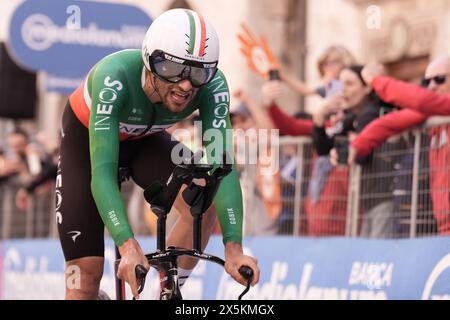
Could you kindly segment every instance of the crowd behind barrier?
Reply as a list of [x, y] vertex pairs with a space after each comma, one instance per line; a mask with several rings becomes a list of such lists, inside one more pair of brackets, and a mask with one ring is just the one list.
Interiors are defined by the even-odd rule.
[[[450, 210], [445, 203], [450, 192], [448, 184], [443, 183], [439, 189], [431, 188], [431, 179], [448, 176], [450, 170], [444, 159], [438, 160], [439, 156], [444, 157], [450, 147], [442, 135], [440, 143], [428, 137], [438, 130], [445, 133], [450, 126], [449, 118], [431, 118], [426, 124], [397, 136], [375, 150], [372, 165], [378, 167], [368, 173], [358, 165], [351, 166], [340, 164], [332, 174], [319, 202], [313, 203], [309, 195], [314, 159], [312, 140], [307, 137], [281, 137], [279, 147], [279, 169], [277, 179], [270, 179], [270, 185], [258, 179], [256, 165], [244, 165], [240, 172], [244, 198], [244, 234], [248, 236], [261, 236], [274, 235], [316, 237], [339, 236], [373, 238], [412, 238], [445, 234], [444, 228], [450, 224]], [[25, 202], [21, 198], [21, 187], [14, 176], [2, 178], [0, 185], [1, 210], [0, 215], [0, 239], [21, 238], [58, 238], [55, 220], [55, 204], [57, 200], [54, 193], [55, 180], [51, 178], [28, 194]], [[131, 183], [125, 183], [122, 187], [122, 192], [127, 202], [131, 224], [138, 235], [155, 235], [155, 218], [142, 197], [142, 190]], [[368, 204], [381, 200], [383, 204], [377, 215], [369, 216], [365, 210]], [[378, 193], [366, 192], [365, 186], [368, 182], [379, 185]], [[260, 194], [269, 188], [275, 190], [268, 199]], [[265, 188], [257, 187], [261, 182]], [[444, 231], [440, 232], [438, 223]]]
[[[261, 104], [256, 103], [243, 89], [233, 93], [238, 104], [232, 105], [230, 117], [235, 133], [235, 153], [239, 156], [238, 130], [278, 129], [281, 136], [277, 154], [280, 169], [269, 175], [261, 173], [262, 160], [258, 158], [256, 164], [237, 164], [244, 200], [244, 236], [264, 236], [285, 235], [315, 237], [341, 236], [371, 238], [413, 238], [421, 236], [450, 235], [450, 168], [448, 164], [448, 148], [449, 121], [433, 122], [429, 116], [450, 114], [446, 111], [450, 89], [450, 57], [440, 57], [429, 63], [422, 80], [422, 88], [388, 78], [382, 65], [360, 65], [345, 47], [333, 45], [327, 48], [317, 60], [317, 68], [321, 84], [314, 86], [303, 82], [290, 73], [285, 66], [277, 66], [266, 75], [261, 90]], [[55, 188], [58, 157], [58, 141], [51, 141], [40, 134], [30, 137], [22, 129], [14, 128], [8, 135], [0, 149], [0, 234], [2, 239], [17, 238], [58, 237], [54, 221], [63, 218], [57, 213], [62, 197]], [[121, 189], [127, 204], [130, 223], [136, 235], [155, 235], [155, 217], [144, 202], [141, 188], [126, 182]], [[286, 114], [279, 105], [285, 85], [301, 96], [315, 96], [323, 99], [308, 112], [295, 117]], [[181, 121], [166, 131], [173, 134], [177, 128], [186, 130], [195, 138], [194, 117]], [[247, 140], [261, 150], [270, 146], [263, 146], [259, 137]], [[192, 138], [180, 141], [192, 148]], [[167, 223], [174, 223], [173, 214]]]

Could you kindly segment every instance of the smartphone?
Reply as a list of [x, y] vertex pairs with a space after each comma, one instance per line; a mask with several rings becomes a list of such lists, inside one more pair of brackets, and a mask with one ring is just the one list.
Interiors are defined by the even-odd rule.
[[337, 95], [342, 95], [343, 91], [343, 89], [342, 82], [339, 80], [331, 80], [326, 89], [326, 95], [327, 97], [331, 97]]
[[337, 152], [338, 156], [338, 163], [341, 164], [347, 164], [349, 153], [349, 144], [347, 139], [339, 139], [337, 138], [334, 143], [334, 146]]
[[276, 80], [280, 80], [280, 78], [279, 71], [276, 69], [272, 69], [270, 70], [269, 71], [269, 80], [271, 81]]
[[349, 153], [349, 146], [347, 143], [346, 145], [342, 145], [338, 148], [337, 153], [338, 151], [338, 163], [341, 164], [347, 164]]

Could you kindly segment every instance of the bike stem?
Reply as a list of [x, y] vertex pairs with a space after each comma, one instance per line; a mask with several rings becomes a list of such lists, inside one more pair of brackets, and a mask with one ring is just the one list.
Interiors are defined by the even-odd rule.
[[201, 244], [202, 244], [201, 238], [202, 226], [202, 214], [198, 214], [200, 215], [193, 215], [193, 249], [201, 253], [202, 252], [202, 248]]
[[164, 214], [158, 214], [157, 219], [157, 250], [163, 253], [166, 249], [166, 224], [167, 214], [162, 213]]

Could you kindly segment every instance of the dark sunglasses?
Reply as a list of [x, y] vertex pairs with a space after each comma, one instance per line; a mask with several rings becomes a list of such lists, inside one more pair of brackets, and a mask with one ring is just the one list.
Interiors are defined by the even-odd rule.
[[217, 61], [204, 63], [200, 62], [185, 60], [185, 59], [170, 55], [160, 50], [156, 50], [150, 55], [149, 60], [151, 71], [164, 81], [172, 83], [176, 83], [181, 81], [187, 79], [191, 82], [192, 86], [198, 88], [203, 86], [210, 82], [214, 77], [217, 71]]
[[439, 75], [429, 78], [423, 78], [421, 81], [421, 85], [424, 87], [428, 87], [432, 80], [433, 81], [438, 85], [441, 85], [445, 83], [447, 78], [447, 75]]

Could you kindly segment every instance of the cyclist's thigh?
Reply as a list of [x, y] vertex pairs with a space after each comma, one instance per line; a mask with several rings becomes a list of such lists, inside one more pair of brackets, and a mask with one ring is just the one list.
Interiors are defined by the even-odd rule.
[[91, 174], [88, 130], [78, 120], [68, 104], [63, 115], [63, 135], [60, 152], [60, 160], [58, 164], [56, 217], [60, 239], [66, 261], [92, 256], [104, 256], [104, 225], [98, 212], [90, 189]]
[[[135, 155], [131, 161], [131, 168], [133, 179], [140, 187], [145, 188], [155, 181], [157, 180], [165, 184], [177, 163], [173, 163], [178, 159], [172, 159], [172, 148], [177, 154], [175, 158], [182, 156], [189, 157], [192, 153], [187, 147], [181, 144], [179, 146], [180, 141], [172, 141], [171, 135], [164, 131], [149, 136], [138, 142]], [[184, 151], [184, 153], [181, 152], [182, 147]]]

